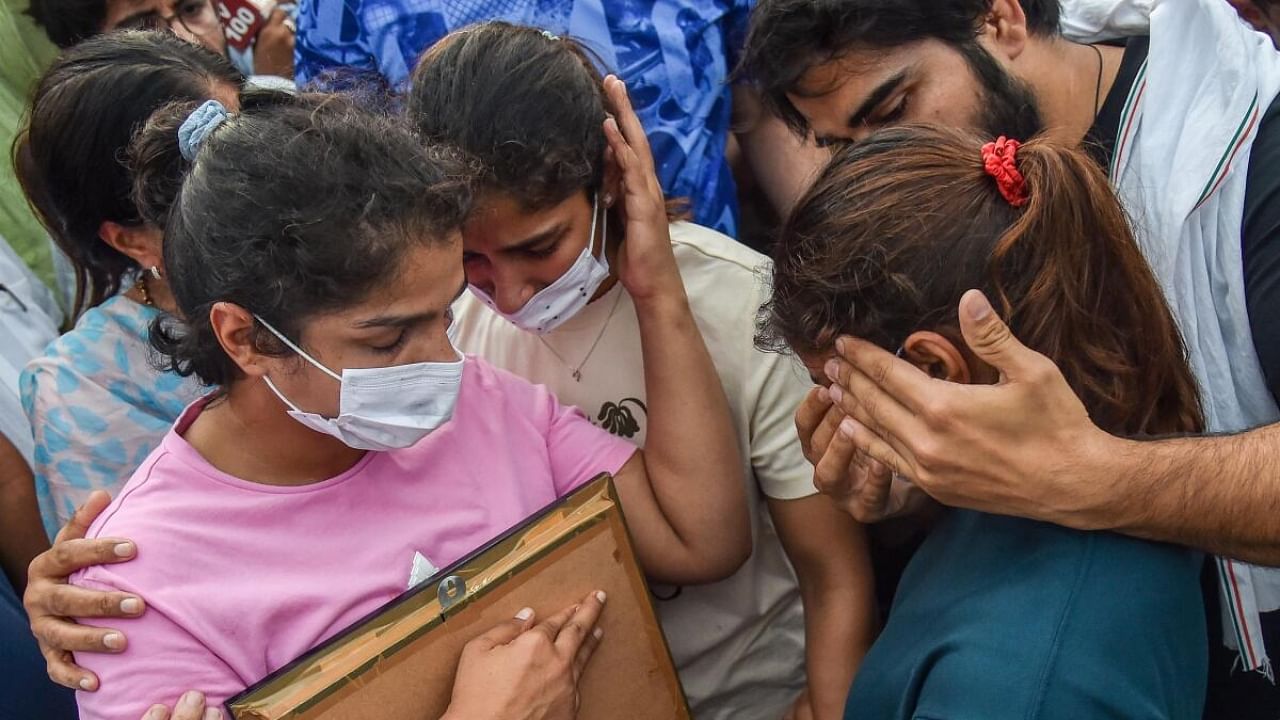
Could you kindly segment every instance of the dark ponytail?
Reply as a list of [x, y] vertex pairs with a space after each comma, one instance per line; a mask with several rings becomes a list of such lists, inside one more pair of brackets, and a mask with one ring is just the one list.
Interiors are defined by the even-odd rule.
[[[164, 316], [152, 327], [151, 342], [177, 374], [197, 377], [207, 385], [227, 385], [239, 376], [238, 368], [222, 349], [208, 320], [213, 304], [230, 301], [264, 319], [287, 336], [297, 338], [307, 318], [357, 304], [394, 275], [399, 259], [413, 245], [453, 241], [470, 204], [469, 178], [473, 172], [455, 154], [427, 147], [395, 119], [370, 113], [339, 96], [261, 92], [244, 94], [241, 109], [208, 134], [191, 163], [178, 152], [178, 129], [200, 102], [177, 103], [158, 110], [129, 149], [137, 202], [146, 217], [167, 218], [164, 251], [169, 284], [185, 324]], [[251, 340], [260, 353], [283, 356], [290, 352], [259, 324]]]
[[40, 79], [33, 97], [30, 113], [13, 147], [14, 164], [25, 195], [57, 245], [71, 259], [76, 279], [75, 315], [95, 306], [119, 291], [123, 276], [136, 269], [136, 263], [99, 239], [100, 226], [107, 221], [130, 227], [142, 222], [130, 196], [131, 181], [122, 161], [131, 137], [158, 107], [175, 100], [203, 101], [222, 84], [238, 90], [244, 79], [222, 57], [165, 32], [121, 32], [90, 38], [62, 54]]
[[1024, 344], [1052, 358], [1102, 429], [1126, 435], [1196, 432], [1203, 426], [1202, 412], [1184, 345], [1160, 288], [1136, 245], [1123, 211], [1100, 169], [1079, 150], [1036, 139], [1017, 152], [1016, 165], [1025, 180], [1026, 205], [1014, 208], [984, 168], [980, 138], [956, 130], [902, 126], [878, 132], [864, 142], [839, 151], [784, 224], [775, 253], [773, 299], [763, 308], [758, 343], [769, 349], [825, 354], [840, 334], [859, 335], [893, 351], [916, 329], [939, 329], [960, 342], [956, 309], [961, 295], [971, 287], [984, 290]]

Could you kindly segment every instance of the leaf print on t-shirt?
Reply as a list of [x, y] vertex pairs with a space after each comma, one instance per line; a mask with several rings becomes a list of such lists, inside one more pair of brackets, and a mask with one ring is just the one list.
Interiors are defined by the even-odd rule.
[[620, 437], [633, 438], [640, 430], [640, 424], [629, 405], [634, 405], [643, 416], [647, 417], [647, 409], [643, 401], [636, 398], [625, 398], [617, 403], [607, 402], [602, 405], [597, 417], [598, 424], [610, 433]]

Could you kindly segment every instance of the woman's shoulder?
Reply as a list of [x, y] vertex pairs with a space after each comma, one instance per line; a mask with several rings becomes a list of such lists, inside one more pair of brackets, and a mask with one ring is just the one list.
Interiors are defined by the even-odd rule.
[[754, 329], [755, 312], [767, 296], [767, 276], [771, 263], [766, 256], [715, 230], [687, 222], [671, 224], [672, 249], [694, 313], [720, 322], [727, 321]]
[[28, 371], [34, 375], [55, 373], [62, 367], [79, 374], [91, 374], [106, 368], [105, 360], [123, 360], [120, 356], [122, 351], [131, 356], [147, 344], [146, 323], [142, 311], [147, 309], [121, 296], [116, 296], [84, 312], [77, 320], [73, 328], [50, 342], [45, 351], [28, 365]]
[[670, 233], [677, 261], [683, 275], [696, 271], [744, 277], [757, 275], [767, 268], [770, 261], [766, 256], [736, 240], [714, 229], [684, 221], [670, 224]]
[[555, 394], [545, 385], [538, 384], [491, 364], [479, 357], [467, 355], [461, 391], [455, 418], [468, 425], [478, 422], [484, 427], [496, 422], [508, 432], [514, 432], [517, 427], [543, 428], [565, 411]]
[[463, 385], [475, 387], [487, 394], [500, 394], [512, 391], [520, 392], [529, 390], [535, 387], [530, 381], [515, 374], [493, 365], [481, 357], [470, 354], [464, 354], [464, 363]]
[[84, 313], [74, 328], [53, 341], [42, 355], [32, 360], [23, 372], [21, 386], [24, 403], [29, 413], [37, 405], [114, 404], [118, 402], [143, 410], [149, 415], [161, 415], [167, 424], [188, 403], [198, 396], [193, 382], [154, 367], [147, 337], [150, 322], [157, 312], [118, 295]]

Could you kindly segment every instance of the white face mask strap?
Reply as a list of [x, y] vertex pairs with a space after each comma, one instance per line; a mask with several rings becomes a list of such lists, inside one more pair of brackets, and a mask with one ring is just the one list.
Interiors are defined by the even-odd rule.
[[283, 394], [274, 384], [269, 377], [265, 376], [263, 378], [266, 384], [278, 398], [281, 401], [294, 412], [302, 413], [304, 412]]
[[311, 364], [339, 382], [342, 380], [341, 376], [320, 363], [316, 360], [259, 316], [254, 315], [255, 319], [284, 344]]

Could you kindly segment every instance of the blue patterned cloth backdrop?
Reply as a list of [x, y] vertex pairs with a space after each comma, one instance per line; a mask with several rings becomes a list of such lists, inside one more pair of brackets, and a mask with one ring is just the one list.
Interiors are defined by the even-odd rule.
[[27, 366], [20, 381], [23, 406], [31, 422], [35, 443], [34, 468], [37, 496], [45, 528], [51, 539], [93, 490], [105, 490], [114, 495], [161, 440], [187, 404], [198, 398], [203, 390], [196, 380], [157, 370], [151, 361], [154, 355], [148, 344], [149, 326], [159, 311], [118, 295], [82, 315], [74, 329], [51, 343], [45, 353]]
[[298, 21], [296, 78], [300, 86], [347, 90], [372, 76], [392, 91], [403, 91], [419, 55], [447, 32], [478, 22], [495, 19], [534, 26], [582, 41], [598, 54], [605, 66], [626, 81], [636, 110], [647, 130], [663, 187], [668, 197], [689, 199], [696, 222], [736, 237], [737, 221], [736, 187], [724, 155], [730, 126], [731, 94], [727, 80], [744, 40], [751, 0], [302, 0]]

